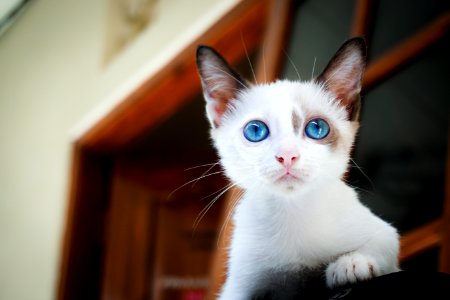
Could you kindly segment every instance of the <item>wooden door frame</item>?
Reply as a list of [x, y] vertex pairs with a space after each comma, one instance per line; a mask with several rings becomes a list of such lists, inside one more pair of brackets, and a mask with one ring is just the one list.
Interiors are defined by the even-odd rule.
[[[57, 296], [58, 299], [96, 299], [100, 297], [102, 279], [106, 213], [108, 206], [111, 179], [112, 157], [117, 153], [169, 118], [181, 107], [201, 91], [195, 64], [195, 51], [198, 44], [208, 44], [218, 49], [232, 63], [236, 63], [244, 58], [247, 52], [253, 52], [260, 46], [263, 40], [270, 1], [245, 0], [238, 3], [209, 29], [183, 49], [156, 75], [146, 79], [137, 89], [133, 91], [108, 114], [94, 125], [73, 144], [68, 203], [62, 249]], [[242, 44], [244, 40], [245, 47], [235, 47]]]

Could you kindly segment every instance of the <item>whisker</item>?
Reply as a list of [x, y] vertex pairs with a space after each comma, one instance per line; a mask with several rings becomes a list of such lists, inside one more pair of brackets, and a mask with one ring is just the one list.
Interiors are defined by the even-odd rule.
[[267, 77], [266, 68], [265, 51], [265, 43], [263, 43], [262, 50], [262, 58], [263, 62], [264, 78], [264, 83], [267, 83]]
[[253, 67], [248, 54], [244, 39], [241, 31], [241, 41], [243, 45], [247, 60], [250, 66], [251, 71], [253, 75], [255, 83], [258, 83], [256, 77]]
[[219, 190], [212, 193], [200, 199], [203, 200], [204, 200], [210, 197], [220, 193], [221, 192], [229, 187], [233, 185], [233, 183], [230, 183], [228, 184], [224, 187], [219, 189]]
[[198, 182], [198, 181], [206, 175], [208, 174], [208, 172], [212, 170], [217, 164], [218, 163], [214, 164], [203, 173], [202, 174], [192, 185], [193, 188]]
[[233, 79], [241, 85], [244, 89], [248, 87], [247, 86], [237, 78], [229, 73], [211, 64], [208, 63], [204, 64], [210, 68], [214, 69], [228, 76]]
[[171, 192], [167, 197], [168, 200], [176, 191], [177, 191], [193, 182], [195, 182], [199, 180], [213, 175], [221, 174], [224, 172], [222, 171], [219, 171], [215, 172], [205, 175], [199, 177], [189, 181], [180, 186]]
[[351, 181], [344, 179], [346, 178], [342, 178], [342, 180], [345, 184], [354, 189], [357, 190], [361, 191], [367, 194], [373, 195], [374, 194], [373, 192], [354, 185], [349, 182]]
[[[373, 192], [362, 188], [357, 186], [352, 185], [349, 180], [344, 179], [346, 178], [341, 178], [341, 179], [345, 184], [354, 189], [357, 190], [361, 191], [367, 194], [371, 195], [375, 194]], [[326, 176], [326, 178], [334, 179], [336, 178], [332, 176], [325, 172], [326, 173], [322, 173], [322, 176]], [[352, 166], [350, 167], [355, 167], [356, 169], [356, 166]]]
[[194, 233], [198, 226], [200, 222], [206, 214], [221, 196], [234, 186], [234, 184], [225, 189], [204, 207], [195, 220], [193, 226], [193, 233]]
[[301, 77], [298, 70], [295, 65], [293, 61], [286, 51], [283, 49], [284, 52], [290, 63], [294, 69], [299, 79], [299, 81], [301, 81]]
[[217, 240], [217, 245], [216, 245], [218, 249], [222, 249], [220, 245], [221, 238], [225, 231], [230, 221], [235, 209], [243, 194], [243, 191], [239, 191], [239, 194], [236, 198], [235, 195], [236, 190], [234, 190], [232, 195], [231, 198], [231, 202], [228, 206], [228, 209], [226, 217], [223, 224], [222, 225]]
[[371, 185], [372, 189], [376, 188], [373, 186], [375, 186], [373, 182], [369, 177], [355, 161], [351, 158], [349, 159], [354, 165], [361, 173], [369, 182]]
[[187, 171], [195, 169], [209, 166], [214, 165], [216, 165], [220, 163], [218, 162], [214, 163], [212, 163], [204, 164], [188, 168], [183, 171]]
[[316, 62], [317, 57], [314, 57], [314, 61], [311, 75], [311, 81], [314, 77], [314, 74]]

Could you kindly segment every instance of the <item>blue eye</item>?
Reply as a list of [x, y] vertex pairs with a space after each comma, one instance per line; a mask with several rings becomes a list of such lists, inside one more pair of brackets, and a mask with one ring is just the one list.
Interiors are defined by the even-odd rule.
[[312, 139], [319, 140], [323, 139], [329, 134], [330, 130], [330, 128], [328, 124], [325, 120], [321, 119], [317, 118], [319, 119], [314, 119], [307, 123], [306, 127], [305, 128], [305, 133], [308, 137]]
[[252, 142], [258, 142], [262, 141], [268, 137], [269, 133], [269, 129], [267, 125], [264, 122], [256, 120], [255, 120], [248, 122], [245, 126], [243, 130], [244, 137], [249, 141]]

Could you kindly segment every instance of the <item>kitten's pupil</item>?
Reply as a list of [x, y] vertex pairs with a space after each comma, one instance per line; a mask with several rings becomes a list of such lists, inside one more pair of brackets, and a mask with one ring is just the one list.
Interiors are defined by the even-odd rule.
[[321, 129], [321, 127], [316, 123], [314, 123], [316, 131], [320, 133]]

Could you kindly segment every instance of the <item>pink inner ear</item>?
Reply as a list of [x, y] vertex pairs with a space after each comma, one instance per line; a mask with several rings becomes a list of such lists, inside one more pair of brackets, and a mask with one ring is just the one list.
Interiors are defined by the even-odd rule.
[[211, 107], [210, 108], [213, 120], [214, 126], [218, 126], [222, 123], [221, 119], [223, 115], [228, 109], [228, 104], [233, 100], [235, 96], [232, 91], [236, 88], [230, 88], [228, 89], [223, 89], [208, 94], [209, 98]]
[[341, 103], [345, 105], [349, 105], [354, 101], [355, 97], [359, 91], [359, 89], [356, 84], [348, 85], [350, 86], [336, 84], [335, 85], [330, 87], [330, 89], [337, 97], [341, 102]]
[[337, 72], [333, 73], [333, 77], [329, 78], [327, 82], [327, 88], [336, 95], [339, 100], [345, 105], [349, 105], [355, 100], [355, 96], [359, 93], [361, 89], [361, 85], [362, 69], [358, 68], [358, 66], [353, 66], [350, 70], [346, 69], [338, 70]]
[[222, 123], [221, 119], [227, 108], [227, 104], [223, 101], [218, 101], [217, 98], [209, 98], [208, 104], [207, 106], [208, 116], [210, 120], [211, 123], [216, 127], [220, 126]]
[[215, 104], [214, 109], [215, 114], [214, 121], [215, 126], [218, 126], [222, 124], [221, 119], [224, 113], [225, 113], [225, 109], [222, 106], [216, 105]]
[[246, 80], [241, 79], [239, 74], [229, 67], [228, 63], [216, 52], [212, 48], [202, 47], [198, 49], [197, 57], [197, 61], [205, 98], [207, 102], [207, 113], [209, 120], [212, 125], [217, 126], [222, 123], [221, 119], [228, 108], [229, 103], [236, 99], [240, 90], [247, 88]]
[[215, 111], [216, 115], [218, 115], [220, 117], [223, 115], [224, 111], [224, 109], [220, 107], [216, 106], [215, 107]]

